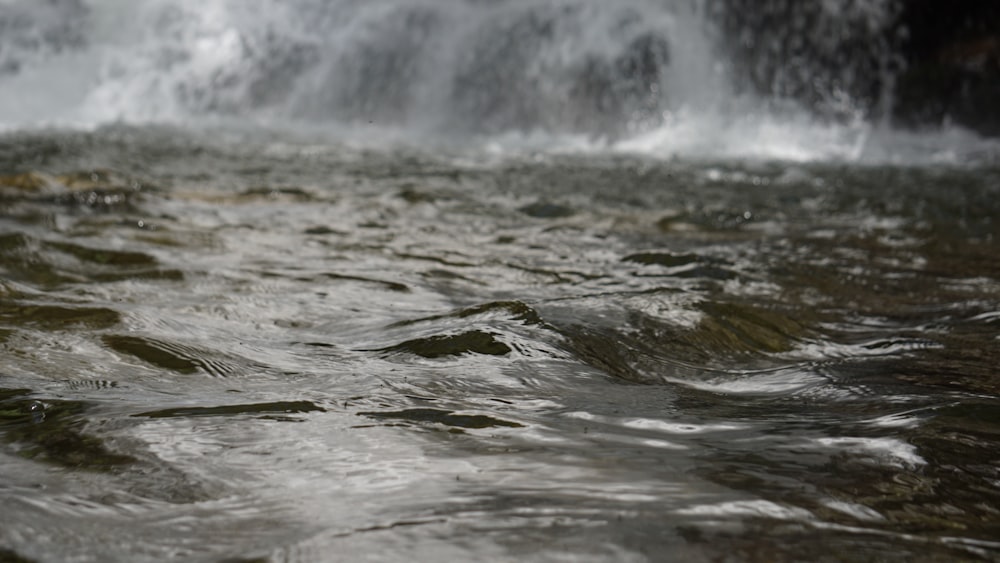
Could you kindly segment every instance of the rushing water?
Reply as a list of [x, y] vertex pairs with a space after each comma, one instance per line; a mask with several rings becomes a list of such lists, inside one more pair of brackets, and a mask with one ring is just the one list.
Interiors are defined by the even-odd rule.
[[[448, 560], [616, 561], [993, 560], [1000, 556], [1000, 174], [997, 144], [954, 129], [905, 134], [879, 126], [871, 107], [835, 120], [739, 94], [697, 11], [680, 2], [629, 2], [612, 9], [598, 2], [149, 2], [0, 2], [0, 67], [4, 130], [0, 146], [0, 561], [267, 561]], [[857, 8], [842, 20], [881, 22], [879, 10]]]

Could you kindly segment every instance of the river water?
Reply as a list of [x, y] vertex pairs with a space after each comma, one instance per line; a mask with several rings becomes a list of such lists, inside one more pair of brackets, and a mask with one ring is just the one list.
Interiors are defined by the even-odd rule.
[[[724, 83], [676, 3], [629, 3], [624, 15], [594, 2], [0, 2], [21, 24], [5, 45], [3, 134], [0, 136], [0, 561], [994, 561], [1000, 555], [1000, 170], [997, 143], [950, 127], [905, 134], [866, 117], [830, 121], [770, 101], [752, 100], [711, 86]], [[579, 45], [602, 45], [589, 68], [606, 69], [612, 89], [565, 99]], [[634, 61], [658, 54], [646, 25], [670, 39], [668, 71], [646, 74], [639, 91], [623, 85], [622, 60]], [[525, 59], [495, 37], [526, 33], [551, 65], [510, 78]], [[659, 98], [659, 86], [685, 75], [689, 91]], [[466, 75], [460, 52], [494, 73]], [[438, 40], [450, 46], [419, 57], [402, 57]], [[494, 78], [519, 91], [493, 99]], [[639, 59], [607, 45], [643, 45]], [[315, 29], [340, 31], [319, 42]]]

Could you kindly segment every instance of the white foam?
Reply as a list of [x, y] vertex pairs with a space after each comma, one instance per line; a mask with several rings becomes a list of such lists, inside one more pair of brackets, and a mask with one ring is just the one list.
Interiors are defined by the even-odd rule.
[[682, 509], [676, 511], [677, 514], [692, 516], [706, 516], [729, 517], [733, 516], [770, 518], [781, 520], [791, 520], [800, 521], [813, 519], [812, 514], [806, 510], [794, 507], [783, 506], [773, 502], [764, 500], [748, 500], [744, 501], [735, 501], [711, 504], [704, 504]]
[[821, 445], [868, 456], [874, 461], [898, 467], [909, 466], [920, 466], [928, 463], [916, 452], [916, 448], [912, 445], [893, 438], [836, 437], [821, 438], [816, 441]]
[[[80, 46], [13, 50], [1, 39], [20, 71], [0, 70], [0, 131], [51, 126], [90, 128], [113, 122], [178, 124], [189, 128], [209, 122], [294, 131], [323, 132], [339, 141], [381, 144], [388, 138], [423, 146], [433, 142], [499, 154], [523, 151], [625, 153], [670, 158], [917, 163], [996, 162], [1000, 157], [1000, 144], [955, 127], [920, 133], [895, 132], [867, 121], [844, 100], [845, 114], [857, 117], [834, 122], [818, 119], [808, 109], [737, 93], [730, 74], [733, 63], [722, 56], [703, 17], [686, 2], [551, 0], [537, 3], [424, 0], [420, 2], [333, 0], [146, 0], [93, 0], [84, 15], [64, 10], [24, 9], [44, 25], [63, 26], [85, 37]], [[669, 43], [669, 61], [658, 81], [647, 85], [662, 107], [651, 115], [616, 116], [618, 132], [604, 134], [602, 117], [587, 105], [594, 100], [569, 101], [586, 72], [606, 72], [637, 38], [662, 37]], [[508, 46], [481, 38], [497, 22], [512, 21], [509, 31], [529, 28], [527, 37], [507, 37]], [[517, 55], [489, 57], [544, 35], [541, 51], [524, 64]], [[875, 25], [880, 13], [861, 7], [856, 14], [839, 5], [826, 16]], [[511, 90], [496, 99], [491, 81], [511, 85]], [[529, 29], [540, 21], [554, 28], [545, 34]], [[6, 4], [31, 7], [30, 0], [8, 0]], [[608, 92], [624, 88], [620, 79]]]

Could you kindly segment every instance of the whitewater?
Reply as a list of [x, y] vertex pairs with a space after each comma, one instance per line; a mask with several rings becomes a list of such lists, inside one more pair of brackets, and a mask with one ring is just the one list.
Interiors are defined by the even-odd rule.
[[[0, 125], [5, 130], [44, 127], [92, 128], [112, 123], [166, 123], [198, 128], [209, 124], [231, 129], [266, 129], [329, 141], [418, 145], [430, 141], [440, 148], [473, 146], [493, 150], [544, 149], [626, 152], [656, 157], [737, 158], [879, 162], [995, 160], [996, 143], [946, 123], [916, 133], [889, 127], [884, 107], [892, 104], [892, 65], [886, 62], [877, 79], [881, 90], [875, 103], [853, 99], [850, 91], [858, 69], [823, 68], [809, 58], [790, 55], [780, 86], [798, 80], [829, 85], [813, 104], [751, 92], [736, 80], [738, 61], [726, 58], [725, 43], [733, 40], [712, 24], [711, 2], [645, 1], [610, 4], [577, 0], [557, 2], [379, 2], [165, 1], [123, 2], [7, 2], [2, 13], [6, 38], [0, 51]], [[888, 26], [894, 3], [883, 0], [860, 8], [844, 2], [822, 2], [828, 23], [795, 32], [829, 34], [821, 40], [835, 50], [839, 41], [862, 40]], [[870, 46], [879, 59], [892, 60], [891, 47], [873, 39]]]

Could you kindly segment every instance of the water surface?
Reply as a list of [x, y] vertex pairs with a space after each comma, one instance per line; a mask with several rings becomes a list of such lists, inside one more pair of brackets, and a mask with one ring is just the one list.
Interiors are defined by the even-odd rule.
[[1000, 323], [1000, 172], [993, 164], [933, 165], [649, 158], [612, 153], [450, 152], [197, 134], [169, 128], [114, 126], [91, 131], [25, 131], [0, 138], [0, 547], [4, 556], [33, 560], [213, 561], [454, 560], [606, 561], [991, 560], [997, 558]]

